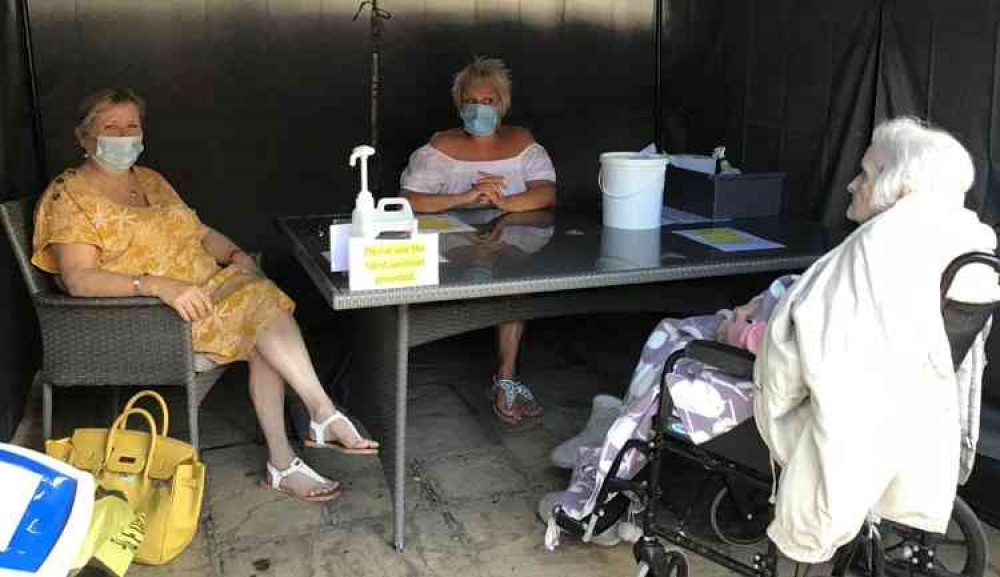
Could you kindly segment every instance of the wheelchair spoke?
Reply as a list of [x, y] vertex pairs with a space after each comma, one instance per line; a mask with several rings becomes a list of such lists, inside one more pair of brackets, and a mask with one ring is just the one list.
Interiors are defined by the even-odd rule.
[[[968, 560], [968, 541], [962, 537], [951, 534], [939, 535], [931, 534], [892, 523], [883, 523], [884, 553], [890, 574], [899, 577], [914, 577], [918, 575], [934, 577], [970, 577], [964, 573]], [[913, 557], [919, 551], [929, 552], [930, 557], [925, 557], [926, 553], [921, 553], [922, 560], [916, 564]]]

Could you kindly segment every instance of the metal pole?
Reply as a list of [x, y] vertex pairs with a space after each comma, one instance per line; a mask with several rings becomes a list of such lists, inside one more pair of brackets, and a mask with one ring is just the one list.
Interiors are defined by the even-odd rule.
[[[381, 39], [383, 34], [382, 21], [391, 19], [392, 15], [379, 7], [379, 0], [364, 0], [360, 4], [353, 20], [357, 20], [364, 8], [369, 7], [371, 11], [370, 22], [371, 57], [371, 67], [369, 101], [370, 111], [370, 129], [369, 142], [372, 147], [379, 151], [379, 114], [382, 92], [381, 65]], [[371, 157], [371, 179], [370, 184], [372, 192], [377, 196], [382, 189], [382, 163], [379, 156]]]
[[663, 152], [663, 147], [662, 104], [662, 46], [663, 24], [663, 0], [654, 0], [655, 4], [655, 23], [654, 27], [655, 63], [655, 70], [654, 77], [655, 81], [654, 96], [654, 142], [658, 152]]
[[[373, 148], [379, 151], [379, 111], [381, 91], [380, 54], [381, 26], [380, 27], [378, 0], [372, 0], [371, 8], [372, 12], [371, 17], [372, 66], [371, 75], [371, 81], [370, 128], [371, 132], [370, 141]], [[373, 167], [372, 181], [374, 194], [379, 195], [382, 188], [382, 163], [376, 158], [376, 163]]]
[[25, 66], [27, 70], [29, 95], [30, 99], [33, 137], [33, 149], [35, 157], [38, 182], [38, 186], [45, 186], [48, 178], [40, 100], [38, 91], [36, 73], [34, 61], [28, 0], [21, 0], [21, 12], [22, 36], [24, 47]]

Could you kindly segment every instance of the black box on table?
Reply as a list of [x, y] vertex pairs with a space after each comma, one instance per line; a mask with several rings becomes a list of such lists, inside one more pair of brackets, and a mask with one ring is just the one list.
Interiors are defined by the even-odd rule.
[[785, 172], [727, 174], [707, 174], [668, 165], [665, 203], [670, 207], [716, 219], [773, 216], [779, 215], [782, 211]]

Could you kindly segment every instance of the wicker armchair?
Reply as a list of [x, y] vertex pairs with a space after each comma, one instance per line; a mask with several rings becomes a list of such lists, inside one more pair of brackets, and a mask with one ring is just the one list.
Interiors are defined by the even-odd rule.
[[43, 361], [38, 377], [43, 384], [43, 429], [46, 440], [52, 435], [52, 387], [89, 386], [135, 386], [180, 385], [185, 386], [191, 443], [197, 449], [199, 445], [198, 406], [224, 370], [225, 366], [213, 366], [201, 372], [196, 370], [196, 356], [192, 348], [191, 327], [175, 311], [154, 298], [78, 298], [67, 296], [58, 289], [50, 276], [31, 265], [33, 212], [31, 198], [22, 198], [0, 203], [0, 220], [10, 241], [39, 320], [43, 346]]

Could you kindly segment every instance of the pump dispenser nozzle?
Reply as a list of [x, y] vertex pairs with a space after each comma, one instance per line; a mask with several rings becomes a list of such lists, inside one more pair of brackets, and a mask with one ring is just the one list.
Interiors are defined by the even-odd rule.
[[359, 159], [361, 163], [361, 187], [360, 192], [370, 194], [368, 187], [367, 161], [368, 157], [373, 156], [376, 152], [374, 148], [368, 145], [359, 145], [353, 149], [349, 159], [349, 166], [355, 167]]

